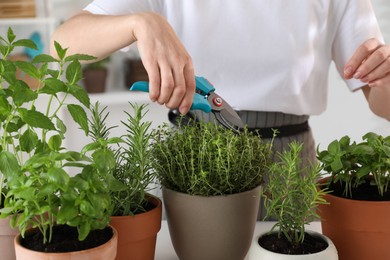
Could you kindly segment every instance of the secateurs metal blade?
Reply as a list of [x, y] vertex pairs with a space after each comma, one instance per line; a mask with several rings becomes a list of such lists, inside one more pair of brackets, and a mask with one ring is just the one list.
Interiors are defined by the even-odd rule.
[[[235, 110], [221, 97], [215, 93], [215, 89], [209, 81], [203, 77], [195, 76], [196, 90], [194, 96], [192, 105], [190, 110], [201, 110], [204, 112], [208, 113], [212, 112], [215, 116], [216, 120], [222, 125], [227, 128], [232, 130], [237, 133], [244, 127], [244, 125], [241, 119]], [[145, 81], [138, 81], [131, 86], [130, 90], [134, 91], [138, 91], [149, 92], [149, 83]]]

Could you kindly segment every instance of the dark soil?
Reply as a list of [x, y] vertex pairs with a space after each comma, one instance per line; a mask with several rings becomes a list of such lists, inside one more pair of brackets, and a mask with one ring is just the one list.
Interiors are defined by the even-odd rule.
[[54, 227], [53, 235], [52, 240], [50, 244], [43, 244], [43, 235], [37, 230], [33, 230], [39, 232], [31, 232], [25, 234], [25, 238], [21, 240], [21, 245], [27, 248], [35, 251], [48, 252], [68, 252], [79, 251], [96, 247], [101, 245], [105, 243], [111, 239], [113, 235], [113, 231], [109, 226], [101, 230], [94, 230], [89, 234], [85, 240], [81, 241], [78, 240], [78, 233], [77, 228], [66, 226], [68, 225], [59, 225]]
[[338, 183], [331, 183], [328, 189], [332, 195], [340, 197], [342, 197], [355, 200], [376, 201], [390, 201], [390, 189], [386, 192], [385, 192], [383, 197], [379, 194], [377, 186], [372, 185], [368, 182], [362, 184], [355, 188], [352, 188], [352, 198], [343, 196], [344, 190], [344, 186], [339, 183], [341, 182], [336, 182]]
[[259, 245], [264, 248], [275, 253], [293, 255], [300, 255], [311, 254], [320, 252], [324, 250], [329, 246], [327, 242], [320, 237], [311, 235], [305, 232], [305, 238], [302, 244], [295, 245], [289, 242], [283, 235], [279, 238], [277, 232], [273, 233], [267, 234], [260, 237], [258, 241]]

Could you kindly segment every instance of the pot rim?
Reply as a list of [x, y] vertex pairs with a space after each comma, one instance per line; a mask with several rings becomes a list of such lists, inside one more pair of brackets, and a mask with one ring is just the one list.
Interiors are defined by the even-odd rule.
[[98, 250], [103, 247], [107, 246], [109, 244], [115, 243], [117, 240], [118, 235], [117, 231], [113, 226], [109, 225], [108, 226], [113, 230], [113, 234], [111, 238], [106, 242], [96, 247], [91, 248], [77, 251], [63, 252], [46, 252], [36, 251], [25, 247], [21, 245], [20, 241], [21, 235], [20, 233], [16, 236], [14, 240], [14, 244], [16, 245], [24, 251], [32, 252], [30, 253], [32, 254], [43, 254], [47, 256], [52, 256], [50, 255], [57, 256], [63, 254], [69, 254], [73, 255], [82, 254], [86, 252], [87, 251], [94, 250]]

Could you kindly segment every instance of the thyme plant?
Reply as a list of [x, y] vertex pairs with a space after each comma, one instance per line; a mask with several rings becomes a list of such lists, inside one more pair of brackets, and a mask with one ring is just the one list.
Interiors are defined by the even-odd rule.
[[272, 143], [266, 143], [257, 135], [246, 130], [238, 134], [219, 125], [202, 121], [189, 124], [181, 124], [179, 130], [166, 124], [158, 128], [155, 132], [152, 147], [153, 167], [156, 171], [157, 178], [164, 187], [188, 194], [206, 196], [232, 194], [250, 190], [263, 183], [263, 177], [271, 163]]
[[270, 168], [268, 176], [268, 181], [263, 190], [264, 201], [267, 214], [265, 218], [272, 217], [276, 218], [277, 222], [272, 229], [278, 228], [278, 237], [285, 236], [294, 247], [304, 242], [305, 229], [305, 225], [319, 217], [316, 211], [318, 205], [327, 203], [323, 197], [325, 191], [319, 188], [318, 180], [321, 176], [321, 169], [319, 164], [304, 165], [300, 156], [302, 145], [294, 141], [289, 144], [289, 149], [277, 154], [279, 160], [273, 164]]
[[[89, 96], [78, 84], [82, 77], [80, 60], [90, 60], [94, 57], [79, 54], [67, 56], [67, 49], [55, 43], [58, 59], [46, 54], [37, 55], [32, 61], [12, 61], [8, 59], [16, 47], [37, 48], [31, 40], [18, 40], [10, 27], [6, 37], [0, 37], [0, 52], [2, 56], [0, 60], [0, 171], [4, 182], [0, 185], [4, 198], [4, 207], [0, 210], [1, 218], [11, 216], [11, 226], [18, 227], [23, 237], [28, 227], [38, 228], [42, 234], [44, 243], [50, 243], [53, 235], [53, 228], [57, 223], [77, 227], [80, 240], [84, 240], [91, 230], [105, 228], [109, 221], [109, 198], [107, 180], [111, 166], [104, 151], [98, 148], [91, 157], [79, 152], [66, 150], [63, 146], [66, 130], [66, 126], [59, 115], [60, 111], [68, 111], [73, 119], [87, 135], [89, 131], [86, 111], [90, 104]], [[23, 81], [16, 78], [16, 68], [39, 81], [38, 89], [33, 90]], [[70, 177], [67, 173], [68, 166], [77, 169], [79, 173]], [[67, 103], [67, 96], [72, 96], [77, 100], [73, 103]], [[56, 69], [51, 69], [49, 64], [53, 64]]]
[[120, 122], [125, 126], [126, 132], [123, 136], [119, 137], [109, 138], [110, 135], [109, 130], [114, 127], [107, 127], [106, 120], [109, 114], [104, 107], [101, 111], [97, 102], [92, 111], [92, 117], [90, 121], [91, 129], [91, 137], [98, 143], [107, 142], [110, 144], [118, 144], [110, 147], [115, 154], [115, 166], [112, 172], [114, 179], [115, 185], [111, 185], [116, 188], [111, 191], [112, 216], [122, 216], [133, 215], [147, 210], [148, 204], [148, 193], [151, 189], [151, 185], [154, 181], [154, 177], [151, 166], [150, 144], [151, 138], [151, 132], [150, 130], [151, 122], [143, 120], [147, 112], [145, 105], [130, 104], [133, 113], [125, 112], [127, 120]]
[[345, 136], [338, 140], [334, 140], [328, 145], [327, 149], [317, 153], [317, 157], [321, 163], [324, 170], [332, 175], [329, 182], [340, 183], [344, 188], [343, 196], [353, 198], [352, 190], [365, 183], [369, 183], [377, 188], [379, 196], [383, 197], [385, 193], [389, 191], [390, 175], [390, 136], [386, 137], [370, 132], [361, 137], [363, 140], [359, 143], [351, 141], [349, 136]]

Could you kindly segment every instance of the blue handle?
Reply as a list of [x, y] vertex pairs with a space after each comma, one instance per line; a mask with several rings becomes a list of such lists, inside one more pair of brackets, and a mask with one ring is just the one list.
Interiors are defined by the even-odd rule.
[[[201, 77], [195, 77], [196, 81], [196, 85], [197, 91], [201, 91], [201, 94], [197, 93], [194, 94], [193, 102], [191, 107], [190, 110], [201, 110], [207, 113], [211, 113], [211, 107], [205, 95], [215, 90], [212, 86], [205, 78]], [[136, 91], [149, 92], [149, 83], [145, 81], [138, 81], [133, 84], [130, 89], [132, 91]]]

